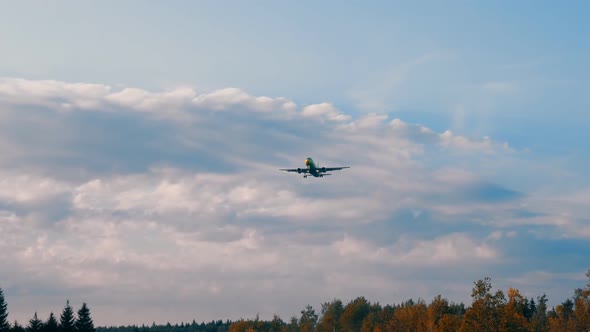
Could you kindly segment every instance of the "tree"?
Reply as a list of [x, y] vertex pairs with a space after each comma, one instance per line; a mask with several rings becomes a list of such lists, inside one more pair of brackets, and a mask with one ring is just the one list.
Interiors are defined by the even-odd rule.
[[576, 323], [576, 329], [582, 331], [586, 331], [590, 330], [590, 268], [586, 274], [589, 281], [585, 289], [576, 289], [574, 298], [575, 308], [573, 313]]
[[18, 321], [15, 321], [13, 327], [9, 330], [12, 332], [26, 332], [26, 330], [23, 326], [18, 323]]
[[380, 329], [380, 325], [382, 325], [382, 323], [379, 319], [379, 317], [378, 312], [370, 312], [364, 319], [362, 323], [361, 330], [361, 332], [372, 332]]
[[389, 324], [391, 329], [395, 331], [409, 331], [424, 332], [428, 331], [428, 313], [426, 304], [421, 298], [415, 303], [411, 298], [394, 311], [392, 319]]
[[278, 315], [274, 314], [273, 316], [273, 320], [270, 322], [269, 327], [270, 332], [278, 332], [282, 330], [282, 329], [285, 325], [285, 323]]
[[95, 332], [95, 328], [92, 319], [90, 315], [90, 311], [86, 303], [83, 303], [81, 308], [78, 311], [78, 318], [75, 323], [75, 327], [77, 331], [78, 332]]
[[0, 332], [9, 332], [10, 330], [10, 325], [8, 321], [8, 317], [7, 304], [5, 300], [3, 291], [0, 287]]
[[69, 300], [67, 300], [67, 304], [64, 308], [60, 317], [60, 332], [75, 332], [75, 328], [74, 324], [75, 324], [74, 312], [71, 306], [70, 305]]
[[29, 322], [29, 324], [27, 328], [27, 332], [41, 332], [43, 325], [42, 321], [38, 318], [37, 313], [38, 312], [35, 312], [33, 317]]
[[231, 324], [229, 328], [229, 332], [246, 332], [248, 329], [248, 322], [247, 322], [243, 319], [241, 319]]
[[538, 304], [535, 309], [535, 310], [531, 319], [531, 331], [536, 332], [548, 332], [549, 330], [547, 314], [547, 298], [545, 293], [541, 297], [537, 297]]
[[348, 303], [344, 308], [339, 320], [343, 330], [349, 332], [357, 332], [361, 330], [362, 325], [363, 321], [371, 311], [371, 304], [363, 297], [357, 297], [357, 298]]
[[499, 331], [502, 319], [503, 309], [505, 302], [505, 298], [503, 292], [499, 290], [494, 294], [491, 293], [491, 279], [487, 277], [482, 280], [481, 279], [474, 283], [475, 287], [473, 288], [471, 297], [473, 298], [472, 306], [466, 312], [463, 318], [461, 329], [463, 331]]
[[441, 318], [438, 321], [436, 327], [433, 331], [442, 332], [454, 332], [459, 330], [461, 326], [461, 322], [459, 316], [450, 314], [443, 314]]
[[549, 316], [549, 323], [550, 331], [573, 331], [573, 324], [576, 322], [572, 319], [573, 313], [574, 303], [571, 299], [567, 299], [552, 310]]
[[321, 313], [321, 318], [318, 324], [318, 331], [323, 332], [327, 332], [340, 331], [339, 319], [344, 309], [342, 301], [338, 299], [335, 299], [331, 302], [326, 302], [322, 304]]
[[47, 321], [44, 325], [43, 328], [43, 332], [59, 332], [59, 327], [58, 322], [56, 318], [53, 313], [54, 312], [51, 312]]
[[508, 297], [509, 295], [508, 303], [504, 306], [503, 319], [503, 323], [505, 331], [526, 331], [528, 323], [526, 317], [525, 318], [526, 313], [529, 308], [528, 301], [525, 302], [525, 298], [521, 295], [518, 289], [510, 288], [508, 291]]
[[297, 317], [293, 316], [292, 316], [290, 320], [290, 322], [287, 326], [287, 331], [290, 332], [299, 332], [299, 325]]
[[301, 332], [309, 332], [313, 331], [316, 325], [318, 319], [318, 315], [315, 312], [315, 311], [311, 305], [307, 305], [305, 309], [301, 311], [301, 317], [299, 323], [299, 328]]
[[434, 330], [434, 327], [438, 325], [439, 320], [443, 317], [443, 315], [449, 312], [449, 306], [448, 301], [439, 294], [433, 300], [430, 304], [427, 309], [428, 313], [428, 326], [430, 331]]

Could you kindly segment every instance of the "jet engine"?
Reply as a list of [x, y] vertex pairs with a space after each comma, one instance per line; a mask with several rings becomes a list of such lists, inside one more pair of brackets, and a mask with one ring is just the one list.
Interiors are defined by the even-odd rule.
[[300, 173], [302, 172], [301, 168], [297, 168], [297, 172]]
[[321, 168], [322, 172], [325, 172], [326, 171], [325, 167], [323, 167]]

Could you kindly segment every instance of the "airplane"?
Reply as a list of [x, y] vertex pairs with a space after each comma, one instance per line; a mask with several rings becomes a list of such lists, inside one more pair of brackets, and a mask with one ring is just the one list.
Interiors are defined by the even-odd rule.
[[286, 169], [278, 169], [282, 171], [292, 172], [296, 172], [300, 174], [302, 173], [305, 175], [302, 177], [306, 178], [310, 175], [317, 177], [321, 177], [331, 175], [331, 173], [327, 173], [325, 172], [340, 170], [348, 168], [351, 168], [347, 166], [343, 167], [320, 167], [318, 162], [317, 165], [312, 158], [308, 157], [305, 161], [306, 168]]

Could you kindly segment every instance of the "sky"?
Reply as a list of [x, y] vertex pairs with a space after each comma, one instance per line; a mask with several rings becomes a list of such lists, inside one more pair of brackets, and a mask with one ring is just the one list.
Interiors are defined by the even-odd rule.
[[[372, 2], [185, 1], [153, 2], [131, 1], [61, 1], [4, 3], [0, 14], [0, 286], [6, 295], [10, 321], [27, 322], [35, 311], [42, 317], [61, 312], [67, 298], [77, 310], [86, 301], [97, 326], [160, 323], [281, 316], [285, 321], [311, 303], [319, 312], [321, 303], [337, 298], [347, 302], [359, 295], [383, 304], [442, 295], [452, 301], [469, 303], [473, 281], [489, 276], [495, 289], [518, 288], [526, 297], [548, 296], [550, 306], [560, 303], [586, 284], [585, 272], [590, 268], [590, 161], [587, 128], [590, 123], [590, 50], [587, 2], [518, 1]], [[277, 170], [303, 167], [306, 156], [323, 166], [352, 166], [320, 180]]]

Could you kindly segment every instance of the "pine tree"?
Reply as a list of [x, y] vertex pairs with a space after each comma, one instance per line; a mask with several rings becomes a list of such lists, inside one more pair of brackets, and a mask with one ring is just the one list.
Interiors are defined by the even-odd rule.
[[75, 323], [74, 312], [72, 308], [69, 303], [69, 300], [67, 300], [67, 304], [64, 308], [60, 317], [60, 331], [63, 332], [75, 332], [75, 328], [74, 323]]
[[536, 332], [545, 332], [549, 330], [548, 322], [547, 309], [547, 298], [544, 293], [541, 297], [537, 297], [538, 303], [532, 318], [531, 319], [531, 331]]
[[29, 322], [29, 324], [27, 328], [27, 332], [41, 332], [43, 325], [42, 321], [38, 318], [37, 313], [36, 311], [33, 317]]
[[58, 322], [53, 313], [54, 312], [51, 312], [47, 321], [44, 325], [43, 330], [43, 332], [59, 332], [59, 327]]
[[90, 311], [85, 302], [82, 306], [79, 310], [78, 313], [78, 318], [75, 323], [75, 326], [77, 330], [77, 332], [95, 332], [95, 328], [92, 319], [90, 315]]
[[18, 323], [18, 321], [15, 321], [13, 326], [10, 331], [13, 332], [26, 332], [26, 330], [23, 326]]
[[10, 329], [10, 325], [8, 321], [8, 317], [7, 304], [5, 301], [3, 291], [0, 287], [0, 332], [9, 332]]

